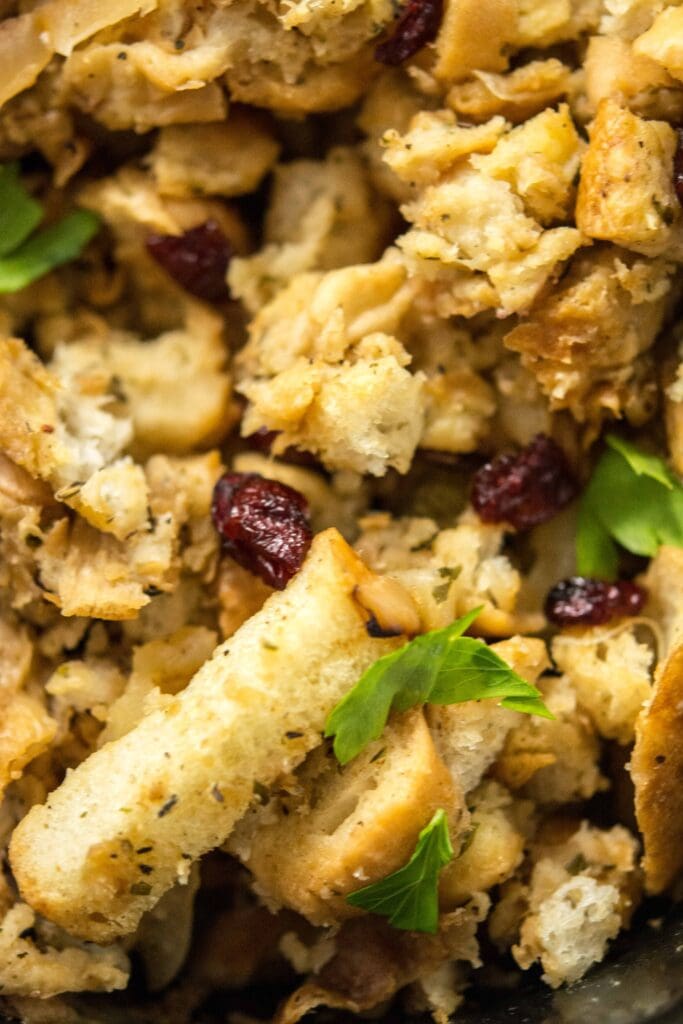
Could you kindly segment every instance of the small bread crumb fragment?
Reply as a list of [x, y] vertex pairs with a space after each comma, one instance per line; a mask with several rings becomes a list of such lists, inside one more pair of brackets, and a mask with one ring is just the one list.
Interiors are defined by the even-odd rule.
[[499, 928], [505, 919], [504, 903], [510, 899], [527, 913], [522, 920], [518, 942], [512, 946], [512, 955], [524, 970], [539, 960], [544, 971], [543, 979], [553, 987], [579, 980], [592, 964], [603, 959], [609, 943], [628, 922], [639, 897], [639, 876], [636, 866], [637, 842], [625, 828], [617, 826], [605, 831], [584, 822], [572, 832], [572, 824], [559, 822], [549, 825], [532, 850], [532, 870], [529, 884], [521, 889], [513, 883], [494, 912], [491, 925], [494, 938], [500, 936]]

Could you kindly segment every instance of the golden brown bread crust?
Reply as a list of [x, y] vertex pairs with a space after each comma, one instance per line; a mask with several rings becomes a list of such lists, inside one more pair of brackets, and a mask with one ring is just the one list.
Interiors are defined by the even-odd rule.
[[654, 696], [650, 705], [641, 715], [636, 726], [636, 741], [631, 760], [631, 773], [635, 786], [635, 809], [645, 848], [643, 863], [648, 891], [654, 894], [661, 893], [670, 886], [683, 866], [683, 721], [683, 646], [678, 646], [668, 657], [657, 673]]
[[670, 886], [683, 866], [683, 728], [683, 549], [663, 546], [652, 561], [645, 579], [650, 596], [647, 610], [659, 624], [661, 630], [659, 660], [656, 670], [653, 697], [641, 712], [636, 723], [636, 739], [631, 761], [631, 774], [635, 788], [635, 810], [644, 845], [643, 865], [647, 891], [658, 894]]

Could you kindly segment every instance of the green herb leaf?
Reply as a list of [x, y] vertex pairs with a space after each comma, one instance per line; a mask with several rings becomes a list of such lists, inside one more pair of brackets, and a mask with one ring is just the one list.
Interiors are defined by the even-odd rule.
[[462, 636], [457, 643], [453, 643], [428, 696], [429, 703], [447, 705], [473, 700], [503, 698], [500, 705], [544, 717], [553, 717], [541, 700], [539, 691], [514, 672], [507, 663], [481, 640]]
[[41, 205], [28, 194], [19, 179], [19, 163], [0, 165], [0, 257], [4, 256], [12, 251], [26, 239], [42, 219], [43, 213]]
[[601, 579], [612, 579], [617, 576], [619, 559], [618, 550], [609, 533], [602, 524], [598, 507], [593, 502], [593, 496], [589, 488], [581, 502], [578, 515], [576, 545], [578, 571], [581, 575]]
[[56, 267], [77, 257], [87, 243], [98, 230], [99, 220], [94, 214], [84, 210], [77, 210], [67, 215], [63, 219], [31, 237], [11, 253], [0, 258], [0, 293], [16, 292]]
[[399, 929], [435, 933], [438, 926], [438, 880], [441, 869], [451, 861], [454, 853], [449, 836], [447, 818], [443, 809], [439, 809], [425, 828], [420, 832], [415, 850], [407, 864], [392, 874], [347, 896], [346, 900], [351, 905], [388, 918], [391, 925]]
[[673, 489], [676, 481], [671, 472], [661, 458], [641, 450], [626, 440], [610, 434], [606, 438], [607, 444], [624, 457], [633, 471], [640, 476], [646, 476], [663, 484], [668, 489]]
[[357, 683], [332, 711], [326, 722], [325, 736], [334, 736], [334, 753], [341, 764], [346, 764], [382, 734], [391, 710], [403, 711], [422, 703], [451, 704], [472, 700], [500, 698], [503, 706], [544, 717], [553, 717], [542, 702], [539, 691], [520, 677], [482, 641], [462, 636], [482, 609], [478, 607], [445, 628], [419, 636], [398, 650], [381, 658], [368, 669]]
[[652, 557], [663, 543], [683, 547], [683, 486], [660, 458], [640, 450], [628, 442], [610, 435], [607, 440], [609, 446], [601, 458], [582, 499], [577, 530], [577, 567], [581, 575], [600, 578], [615, 578], [618, 568], [618, 552], [615, 542], [634, 554]]

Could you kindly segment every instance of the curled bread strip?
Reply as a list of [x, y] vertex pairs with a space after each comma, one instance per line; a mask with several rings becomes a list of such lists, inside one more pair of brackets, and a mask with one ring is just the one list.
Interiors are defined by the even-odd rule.
[[134, 930], [141, 916], [178, 880], [186, 879], [193, 861], [224, 841], [257, 793], [297, 765], [320, 741], [327, 714], [372, 663], [402, 641], [372, 639], [366, 629], [366, 614], [353, 598], [355, 587], [372, 575], [334, 528], [317, 535], [301, 571], [207, 660], [186, 689], [163, 708], [148, 714], [130, 733], [98, 750], [70, 774], [44, 805], [34, 807], [14, 832], [11, 851], [12, 867], [23, 895], [33, 908], [79, 937], [104, 942]]

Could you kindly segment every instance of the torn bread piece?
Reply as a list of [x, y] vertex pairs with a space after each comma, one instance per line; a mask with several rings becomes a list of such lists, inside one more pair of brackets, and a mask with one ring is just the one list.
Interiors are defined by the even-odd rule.
[[577, 695], [568, 678], [546, 675], [537, 682], [545, 703], [555, 717], [551, 720], [522, 715], [516, 726], [507, 734], [503, 748], [495, 766], [494, 775], [512, 790], [517, 791], [541, 805], [558, 805], [587, 799], [608, 786], [600, 771], [600, 743], [589, 718], [577, 705]]
[[[532, 851], [533, 866], [529, 885], [524, 890], [526, 915], [522, 920], [518, 944], [512, 946], [512, 953], [519, 966], [526, 969], [538, 960], [544, 970], [543, 979], [553, 987], [578, 980], [592, 964], [603, 959], [609, 943], [628, 922], [639, 899], [640, 887], [636, 858], [638, 846], [636, 839], [621, 825], [604, 831], [583, 821], [577, 829], [570, 821], [549, 822]], [[496, 911], [492, 921], [495, 934]]]
[[39, 992], [41, 999], [49, 999], [63, 992], [86, 991], [108, 992], [125, 988], [129, 979], [129, 962], [125, 952], [119, 946], [101, 947], [76, 942], [44, 922], [38, 922], [34, 911], [24, 903], [18, 902], [0, 919], [0, 985], [4, 995], [19, 995], [32, 996]]
[[[126, 736], [102, 748], [70, 774], [44, 805], [34, 807], [14, 832], [11, 849], [12, 868], [24, 898], [39, 912], [81, 937], [104, 942], [134, 929], [140, 918], [178, 879], [186, 878], [193, 861], [225, 840], [252, 800], [255, 786], [268, 786], [299, 763], [319, 742], [328, 713], [377, 658], [395, 648], [400, 640], [378, 640], [368, 636], [365, 612], [354, 599], [355, 587], [373, 576], [333, 528], [317, 536], [302, 569], [283, 592], [277, 593], [201, 668], [188, 687], [164, 707], [149, 714]], [[139, 866], [141, 847], [154, 871], [141, 881]]]
[[676, 131], [666, 122], [641, 118], [611, 99], [605, 99], [600, 104], [590, 130], [590, 143], [582, 162], [576, 210], [576, 225], [587, 237], [610, 242], [649, 256], [674, 253], [680, 258], [681, 237], [680, 222], [681, 208], [674, 189], [674, 156], [677, 145]]
[[576, 693], [579, 706], [588, 713], [598, 733], [623, 745], [633, 742], [636, 719], [643, 705], [652, 694], [651, 670], [653, 659], [652, 647], [639, 635], [639, 621], [625, 620], [618, 625], [612, 624], [597, 627], [564, 629], [555, 636], [552, 645], [553, 660], [560, 671], [567, 674]]
[[653, 695], [636, 720], [636, 740], [631, 760], [631, 775], [634, 783], [636, 816], [644, 844], [643, 864], [646, 887], [650, 893], [660, 893], [669, 887], [683, 867], [683, 797], [680, 781], [683, 770], [683, 559], [683, 549], [663, 546], [653, 560], [644, 581], [651, 598], [648, 608], [663, 629], [663, 645], [655, 670]]
[[272, 907], [282, 904], [294, 909], [316, 924], [329, 924], [358, 914], [343, 897], [400, 869], [413, 853], [419, 832], [439, 808], [445, 809], [454, 842], [467, 819], [462, 792], [438, 754], [421, 710], [416, 709], [393, 718], [380, 738], [342, 769], [327, 744], [312, 753], [296, 776], [278, 797], [249, 813], [230, 838], [226, 849], [240, 856], [255, 878], [257, 893]]
[[[484, 700], [446, 706], [430, 706], [426, 711], [437, 749], [465, 793], [469, 793], [477, 785], [503, 749], [508, 733], [526, 717], [517, 712], [500, 707], [497, 700]], [[493, 644], [492, 648], [517, 674], [534, 686], [540, 675], [549, 665], [545, 643], [541, 639], [516, 636], [508, 640]]]
[[464, 904], [478, 893], [485, 892], [506, 881], [521, 864], [528, 835], [533, 831], [533, 805], [528, 801], [515, 799], [507, 789], [492, 779], [486, 779], [466, 798], [471, 820], [468, 829], [462, 833], [460, 847], [455, 857], [442, 871], [439, 884], [440, 904], [442, 910], [449, 910]]

